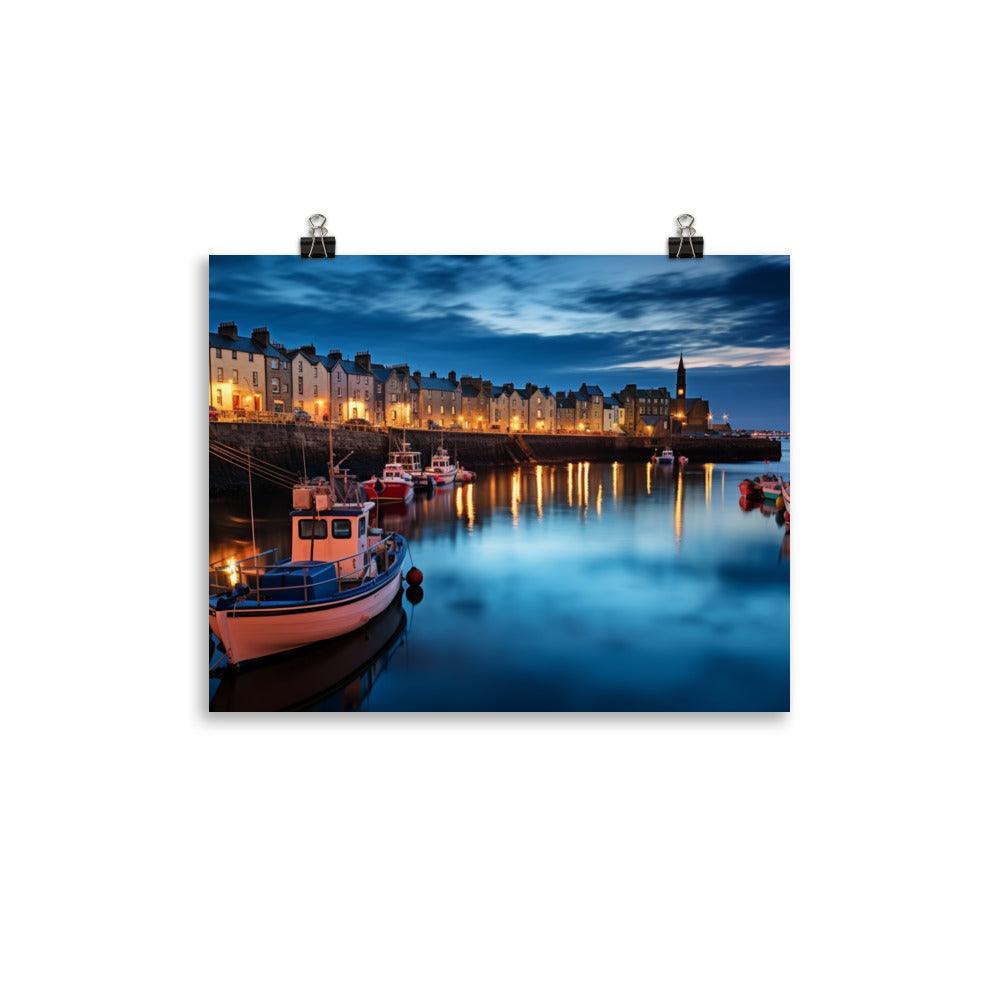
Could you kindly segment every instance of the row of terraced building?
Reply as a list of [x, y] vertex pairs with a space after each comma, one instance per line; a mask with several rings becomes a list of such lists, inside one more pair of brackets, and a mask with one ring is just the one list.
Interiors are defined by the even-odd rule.
[[489, 380], [450, 371], [442, 378], [434, 370], [425, 375], [405, 363], [381, 364], [373, 362], [370, 352], [357, 352], [352, 360], [336, 349], [320, 355], [311, 343], [290, 349], [272, 341], [267, 327], [253, 328], [249, 337], [240, 336], [235, 323], [222, 323], [209, 336], [209, 403], [218, 415], [250, 416], [258, 414], [341, 423], [355, 421], [381, 427], [422, 427], [510, 432], [615, 433], [652, 435], [668, 431], [702, 431], [712, 426], [707, 400], [686, 398], [686, 372], [681, 358], [674, 397], [666, 387], [647, 389], [632, 384], [606, 395], [599, 385], [583, 383], [578, 390], [553, 392], [549, 386], [494, 384]]

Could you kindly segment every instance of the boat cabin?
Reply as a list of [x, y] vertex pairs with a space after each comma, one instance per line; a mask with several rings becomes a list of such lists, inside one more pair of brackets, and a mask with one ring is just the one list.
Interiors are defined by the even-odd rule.
[[388, 462], [386, 469], [390, 466], [398, 466], [405, 472], [411, 475], [417, 474], [421, 472], [421, 456], [419, 452], [407, 450], [396, 452], [390, 452]]
[[294, 508], [291, 512], [291, 562], [337, 562], [337, 576], [341, 578], [363, 573], [366, 549], [381, 536], [381, 531], [371, 528], [370, 517], [375, 505], [372, 501], [361, 501], [354, 503], [336, 503], [328, 493], [309, 487], [298, 487], [293, 492]]

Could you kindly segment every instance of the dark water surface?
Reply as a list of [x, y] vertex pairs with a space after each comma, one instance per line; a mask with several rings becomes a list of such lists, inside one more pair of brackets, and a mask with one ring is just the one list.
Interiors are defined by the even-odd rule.
[[[403, 598], [361, 632], [254, 667], [217, 671], [211, 685], [214, 709], [360, 709], [380, 711], [787, 710], [789, 705], [789, 538], [768, 509], [740, 510], [738, 483], [768, 469], [788, 477], [788, 447], [782, 462], [769, 464], [688, 465], [685, 471], [639, 463], [571, 463], [479, 471], [477, 483], [446, 488], [430, 499], [420, 497], [403, 512], [382, 514], [382, 526], [408, 536], [414, 564], [424, 572], [423, 599], [416, 607]], [[246, 497], [211, 503], [211, 559], [241, 554], [251, 549]], [[254, 489], [257, 546], [289, 549], [288, 495]]]

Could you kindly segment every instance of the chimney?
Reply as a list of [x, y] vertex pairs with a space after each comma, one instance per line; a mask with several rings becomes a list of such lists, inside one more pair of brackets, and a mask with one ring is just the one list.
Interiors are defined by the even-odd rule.
[[502, 387], [503, 390], [511, 393], [514, 391], [514, 387], [513, 383], [504, 383]]
[[407, 364], [393, 366], [393, 370], [400, 374], [404, 376], [408, 376], [410, 372], [409, 365]]
[[231, 339], [235, 339], [238, 334], [237, 326], [235, 322], [223, 322], [218, 325], [218, 334]]
[[566, 397], [566, 392], [561, 390], [555, 393], [557, 399], [565, 399]]
[[315, 346], [311, 344], [301, 346], [296, 351], [301, 352], [311, 355], [315, 355]]
[[342, 360], [343, 355], [341, 351], [337, 350], [331, 350], [328, 352], [328, 356], [331, 361], [336, 362]]
[[422, 377], [421, 373], [418, 369], [412, 373], [412, 377], [419, 387], [421, 383]]
[[457, 382], [456, 376], [456, 372], [452, 369], [448, 374], [448, 379], [453, 383]]
[[251, 335], [252, 342], [265, 349], [269, 344], [269, 329], [265, 326], [253, 328]]
[[492, 389], [492, 382], [488, 380], [483, 380], [481, 384], [481, 390], [487, 397], [491, 397]]
[[429, 374], [429, 378], [437, 378], [437, 374], [435, 370], [431, 370]]
[[527, 382], [525, 387], [528, 394], [530, 395], [537, 391], [538, 386], [532, 383]]
[[371, 371], [371, 356], [369, 352], [360, 352], [355, 355], [355, 364], [364, 371], [369, 372]]

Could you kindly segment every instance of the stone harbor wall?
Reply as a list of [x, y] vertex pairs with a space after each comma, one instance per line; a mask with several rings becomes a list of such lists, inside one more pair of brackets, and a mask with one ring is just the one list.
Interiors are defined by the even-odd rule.
[[[736, 437], [633, 438], [624, 436], [576, 435], [512, 435], [493, 433], [445, 432], [444, 442], [452, 457], [472, 469], [532, 462], [644, 460], [666, 443], [695, 462], [726, 462], [776, 460], [782, 455], [779, 441]], [[324, 425], [277, 423], [209, 423], [209, 442], [219, 443], [280, 467], [294, 476], [301, 475], [304, 467], [309, 476], [327, 474], [328, 430]], [[367, 429], [333, 429], [333, 452], [336, 461], [348, 456], [344, 465], [361, 479], [381, 470], [390, 451], [400, 447], [402, 432]], [[220, 495], [235, 489], [246, 489], [246, 473], [211, 455], [209, 461], [209, 494]], [[441, 433], [427, 430], [407, 430], [407, 442], [412, 449], [420, 451], [425, 466], [441, 440]]]

